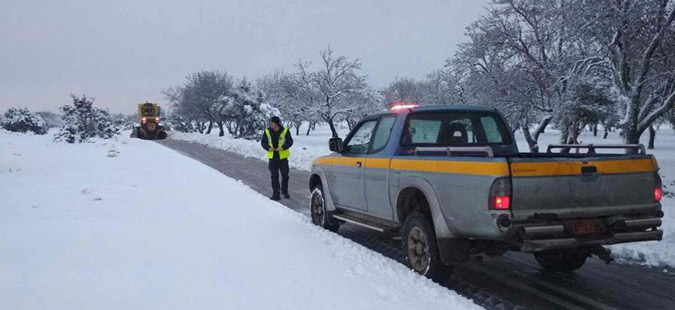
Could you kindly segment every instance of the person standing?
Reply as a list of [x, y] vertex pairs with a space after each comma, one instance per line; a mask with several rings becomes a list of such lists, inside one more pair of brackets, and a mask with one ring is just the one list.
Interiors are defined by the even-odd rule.
[[[269, 163], [268, 167], [271, 173], [271, 182], [273, 193], [270, 199], [277, 201], [281, 199], [280, 192], [287, 199], [291, 197], [288, 192], [289, 168], [288, 159], [290, 156], [290, 149], [293, 143], [290, 131], [282, 125], [279, 117], [275, 116], [269, 120], [269, 127], [265, 129], [261, 141], [261, 145], [267, 152]], [[279, 183], [279, 173], [281, 173], [281, 187]]]

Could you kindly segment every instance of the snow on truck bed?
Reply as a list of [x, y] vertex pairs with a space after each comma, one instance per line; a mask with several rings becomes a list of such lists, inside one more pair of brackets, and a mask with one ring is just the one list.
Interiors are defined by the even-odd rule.
[[314, 227], [305, 217], [271, 201], [242, 184], [190, 159], [152, 142], [122, 138], [112, 141], [75, 145], [52, 143], [51, 137], [16, 134], [0, 131], [0, 298], [0, 309], [458, 309], [479, 309], [472, 302], [412, 272], [402, 265], [339, 236]]

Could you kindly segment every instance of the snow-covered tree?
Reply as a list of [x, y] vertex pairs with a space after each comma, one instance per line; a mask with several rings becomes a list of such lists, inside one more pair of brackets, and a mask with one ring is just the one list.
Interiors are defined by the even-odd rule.
[[166, 89], [162, 92], [172, 105], [173, 113], [177, 116], [194, 122], [194, 127], [201, 133], [210, 134], [214, 124], [220, 122], [221, 125], [223, 120], [218, 120], [214, 107], [223, 97], [228, 95], [233, 86], [233, 79], [226, 72], [212, 71], [199, 71], [186, 77], [186, 82], [182, 85]]
[[293, 74], [287, 74], [280, 71], [276, 71], [258, 80], [256, 83], [257, 88], [263, 93], [263, 101], [272, 106], [277, 108], [286, 126], [290, 128], [294, 128], [298, 136], [300, 132], [300, 128], [304, 123], [308, 123], [307, 135], [311, 129], [313, 124], [316, 124], [320, 119], [318, 113], [309, 105], [310, 101], [306, 100], [303, 86], [297, 75]]
[[380, 90], [383, 102], [388, 106], [389, 106], [397, 102], [408, 102], [422, 104], [424, 100], [425, 95], [422, 83], [412, 78], [406, 77], [398, 77], [387, 86], [387, 87]]
[[675, 54], [675, 2], [667, 0], [638, 1], [634, 0], [618, 0], [614, 1], [604, 0], [594, 4], [595, 9], [590, 11], [595, 14], [588, 17], [598, 21], [595, 34], [598, 42], [603, 42], [610, 56], [612, 65], [614, 86], [617, 90], [617, 102], [621, 119], [619, 124], [625, 143], [639, 143], [639, 139], [643, 132], [652, 126], [654, 122], [668, 113], [675, 104], [675, 68], [674, 64]]
[[253, 89], [252, 84], [244, 78], [234, 88], [231, 92], [221, 97], [217, 103], [213, 105], [212, 110], [217, 120], [222, 132], [224, 126], [234, 138], [258, 139], [272, 116], [280, 114], [278, 110], [265, 102], [262, 92]]
[[361, 67], [360, 59], [351, 60], [344, 56], [335, 56], [332, 49], [329, 46], [327, 49], [320, 52], [322, 61], [317, 71], [311, 71], [310, 63], [301, 61], [296, 66], [298, 71], [297, 78], [300, 84], [301, 93], [302, 97], [314, 111], [317, 111], [322, 120], [328, 124], [334, 137], [338, 137], [334, 122], [337, 117], [353, 109], [359, 109], [360, 107], [349, 102], [347, 99], [350, 94], [366, 91], [367, 87], [364, 76], [358, 73]]
[[0, 127], [6, 130], [14, 132], [32, 132], [36, 134], [42, 135], [46, 134], [49, 128], [43, 119], [39, 114], [31, 112], [26, 108], [9, 108], [0, 119]]
[[[467, 103], [494, 107], [504, 113], [512, 126], [521, 129], [532, 151], [538, 151], [537, 141], [539, 136], [551, 122], [563, 127], [560, 132], [575, 134], [577, 130], [565, 126], [578, 124], [579, 120], [562, 120], [570, 115], [560, 115], [577, 90], [569, 87], [571, 81], [596, 81], [604, 83], [611, 80], [607, 73], [609, 65], [602, 44], [591, 35], [597, 23], [585, 19], [588, 14], [588, 2], [581, 0], [561, 0], [545, 2], [533, 0], [494, 0], [493, 5], [486, 14], [467, 28], [468, 42], [460, 45], [458, 52], [447, 64], [446, 69], [454, 73], [452, 77], [459, 85], [460, 97]], [[537, 125], [534, 132], [530, 132], [532, 125]], [[560, 138], [567, 140], [567, 133]]]
[[94, 99], [85, 95], [79, 96], [71, 95], [72, 101], [72, 105], [66, 105], [59, 108], [63, 115], [64, 124], [60, 131], [55, 135], [54, 140], [71, 143], [80, 142], [86, 142], [95, 137], [106, 139], [112, 138], [119, 133], [119, 128], [116, 127], [108, 111], [93, 107]]
[[351, 104], [359, 108], [353, 109], [348, 110], [344, 113], [343, 117], [347, 124], [349, 129], [352, 130], [359, 120], [366, 116], [385, 109], [389, 107], [384, 102], [382, 96], [370, 88], [366, 86], [361, 91], [350, 93], [345, 99]]

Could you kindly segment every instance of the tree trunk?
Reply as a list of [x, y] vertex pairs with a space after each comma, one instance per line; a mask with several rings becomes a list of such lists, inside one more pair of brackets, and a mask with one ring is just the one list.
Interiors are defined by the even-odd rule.
[[296, 134], [294, 135], [299, 136], [301, 124], [301, 122], [297, 123], [295, 123]]
[[332, 133], [332, 137], [335, 138], [339, 137], [338, 136], [334, 123], [332, 118], [330, 118], [325, 121], [327, 122]]
[[[624, 142], [627, 144], [639, 144], [639, 133], [635, 130], [630, 130], [630, 129], [624, 131]], [[638, 150], [639, 149], [635, 149], [631, 148], [630, 149], [626, 149], [626, 153], [629, 154], [637, 154]]]
[[207, 129], [206, 134], [210, 134], [213, 126], [213, 120], [209, 120], [208, 128]]
[[200, 134], [203, 134], [204, 133], [204, 129], [203, 124], [201, 121], [197, 121], [196, 123], [197, 125], [197, 129]]
[[537, 142], [532, 136], [529, 130], [528, 126], [521, 126], [521, 129], [525, 138], [531, 153], [537, 153], [539, 152], [539, 148]]
[[593, 136], [596, 137], [597, 137], [598, 133], [598, 124], [596, 123], [594, 124], [593, 125], [593, 129], [592, 127], [593, 132]]
[[654, 145], [656, 133], [656, 131], [653, 126], [651, 126], [648, 128], [649, 132], [649, 136], [648, 149], [654, 149]]
[[224, 132], [223, 123], [224, 122], [221, 121], [217, 122], [217, 124], [219, 128], [219, 135], [220, 137], [224, 136]]
[[306, 132], [306, 136], [308, 136], [310, 133], [312, 129], [312, 126], [308, 124], [308, 127]]

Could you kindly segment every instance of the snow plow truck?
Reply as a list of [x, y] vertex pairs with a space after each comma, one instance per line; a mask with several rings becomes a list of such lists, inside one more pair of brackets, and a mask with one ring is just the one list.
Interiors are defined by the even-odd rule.
[[147, 102], [139, 104], [138, 105], [139, 124], [135, 126], [131, 134], [131, 137], [137, 137], [143, 139], [165, 139], [167, 136], [164, 126], [160, 125], [160, 107], [156, 104]]

